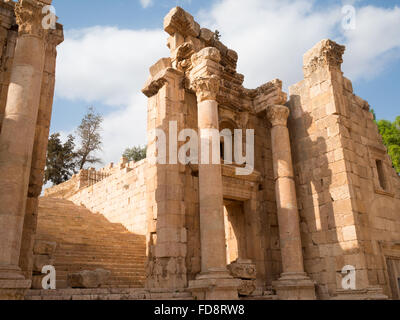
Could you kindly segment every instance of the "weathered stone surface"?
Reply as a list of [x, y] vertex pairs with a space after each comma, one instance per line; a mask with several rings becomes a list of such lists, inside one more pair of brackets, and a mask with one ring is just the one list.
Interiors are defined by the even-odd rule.
[[164, 19], [164, 30], [171, 35], [176, 34], [174, 33], [179, 33], [185, 36], [190, 36], [195, 37], [199, 36], [200, 32], [200, 27], [198, 23], [194, 20], [193, 16], [188, 13], [181, 8], [177, 7], [172, 9]]
[[109, 279], [111, 275], [110, 271], [102, 269], [98, 269], [94, 271], [89, 271], [87, 270], [76, 273], [70, 274], [68, 276], [68, 283], [71, 288], [97, 288], [106, 283]]
[[200, 39], [206, 43], [208, 45], [212, 44], [214, 40], [215, 34], [215, 33], [210, 30], [206, 28], [202, 28], [200, 31]]
[[238, 292], [240, 296], [250, 296], [256, 289], [256, 281], [254, 280], [243, 280], [242, 279], [241, 284], [238, 289]]
[[228, 264], [228, 269], [231, 275], [235, 278], [251, 280], [252, 279], [256, 279], [256, 268], [255, 264], [252, 263], [251, 260], [245, 260], [239, 259], [229, 265]]
[[42, 282], [43, 279], [45, 275], [33, 275], [32, 278], [32, 289], [36, 289], [41, 290], [43, 289]]
[[49, 255], [34, 255], [33, 262], [33, 271], [41, 273], [44, 266], [50, 265], [54, 265], [54, 261], [56, 261]]
[[33, 253], [37, 255], [53, 255], [56, 249], [57, 245], [57, 243], [55, 242], [40, 240], [36, 240], [34, 244]]
[[150, 73], [152, 77], [154, 77], [160, 72], [171, 67], [172, 67], [171, 60], [171, 58], [161, 58], [157, 63], [150, 67]]

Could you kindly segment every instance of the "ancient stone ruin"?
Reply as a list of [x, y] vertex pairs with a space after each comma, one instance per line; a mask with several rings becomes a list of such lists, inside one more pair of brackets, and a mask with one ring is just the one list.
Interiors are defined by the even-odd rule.
[[[148, 98], [148, 158], [138, 163], [122, 160], [99, 170], [84, 170], [65, 183], [47, 190], [40, 200], [54, 88], [56, 47], [63, 39], [61, 26], [49, 31], [40, 29], [41, 8], [47, 1], [21, 0], [17, 4], [5, 0], [0, 3], [1, 76], [0, 109], [0, 297], [8, 299], [46, 299], [50, 296], [62, 299], [400, 299], [400, 179], [393, 168], [366, 101], [354, 95], [350, 79], [344, 78], [341, 68], [344, 47], [330, 40], [322, 40], [303, 56], [304, 80], [291, 86], [287, 95], [282, 89], [282, 82], [275, 79], [255, 89], [243, 88], [244, 76], [236, 72], [238, 54], [219, 41], [213, 32], [200, 26], [189, 13], [177, 6], [163, 20], [171, 55], [153, 64], [143, 92]], [[149, 160], [157, 156], [156, 128], [169, 135], [172, 121], [179, 133], [182, 129], [255, 130], [255, 164], [251, 175], [237, 175], [238, 164], [159, 164]], [[38, 268], [32, 269], [39, 253], [43, 265], [49, 259], [57, 271], [57, 290], [40, 290], [31, 275], [37, 276]], [[51, 256], [44, 250], [34, 251], [35, 243], [53, 243]], [[355, 287], [345, 287], [343, 278], [354, 275]], [[99, 268], [108, 274], [100, 281], [94, 275]], [[221, 154], [226, 152], [225, 140], [221, 139]]]

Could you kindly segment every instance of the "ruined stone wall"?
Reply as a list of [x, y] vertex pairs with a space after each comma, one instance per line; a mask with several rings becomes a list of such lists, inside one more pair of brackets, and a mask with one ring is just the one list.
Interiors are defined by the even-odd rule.
[[379, 286], [384, 288], [384, 293], [394, 299], [390, 286], [391, 277], [395, 278], [391, 286], [399, 285], [395, 283], [400, 274], [393, 274], [393, 270], [388, 270], [388, 258], [394, 259], [400, 263], [400, 248], [399, 244], [400, 234], [400, 178], [392, 166], [392, 162], [383, 143], [382, 138], [374, 121], [367, 102], [353, 94], [351, 82], [344, 78], [344, 87], [343, 94], [347, 109], [347, 115], [343, 117], [343, 123], [346, 140], [344, 157], [349, 171], [349, 186], [352, 193], [352, 203], [353, 209], [356, 213], [357, 233], [361, 249], [364, 254], [368, 280], [369, 285], [374, 287]]
[[44, 190], [44, 196], [47, 197], [58, 198], [63, 199], [67, 199], [76, 193], [83, 187], [87, 187], [87, 175], [82, 175], [82, 171], [78, 174], [76, 174], [71, 177], [71, 179], [65, 182], [60, 184]]
[[[399, 196], [395, 186], [399, 180], [392, 167], [366, 102], [353, 94], [351, 82], [344, 77], [340, 69], [344, 48], [329, 40], [323, 40], [304, 55], [304, 80], [290, 87], [290, 101], [289, 106], [291, 110], [290, 125], [298, 197], [301, 219], [302, 240], [306, 272], [317, 282], [317, 292], [320, 298], [325, 298], [336, 294], [341, 291], [342, 269], [346, 264], [356, 267], [356, 285], [358, 290], [387, 285], [378, 240], [394, 241], [399, 238], [399, 220], [400, 204], [393, 200]], [[376, 160], [381, 160], [388, 190], [384, 191], [379, 188]]]
[[155, 130], [159, 129], [166, 134], [167, 164], [156, 164], [150, 165], [146, 175], [147, 179], [146, 188], [147, 195], [146, 202], [149, 221], [147, 278], [147, 286], [151, 288], [170, 289], [179, 290], [187, 287], [187, 268], [186, 264], [187, 248], [187, 232], [185, 218], [184, 186], [185, 176], [185, 167], [180, 164], [173, 164], [174, 160], [169, 157], [169, 147], [170, 121], [176, 122], [177, 133], [184, 129], [185, 108], [184, 101], [185, 97], [182, 85], [182, 73], [171, 68], [171, 63], [169, 59], [162, 59], [150, 69], [151, 76], [158, 79], [153, 82], [149, 82], [149, 88], [153, 93], [149, 93], [148, 110], [148, 159], [153, 159], [157, 156], [156, 137]]
[[91, 186], [82, 189], [67, 199], [78, 205], [82, 205], [89, 209], [90, 211], [104, 215], [111, 223], [120, 223], [126, 227], [130, 232], [140, 235], [147, 235], [146, 195], [145, 174], [147, 166], [146, 160], [137, 163], [131, 168], [127, 167], [119, 170], [114, 174]]

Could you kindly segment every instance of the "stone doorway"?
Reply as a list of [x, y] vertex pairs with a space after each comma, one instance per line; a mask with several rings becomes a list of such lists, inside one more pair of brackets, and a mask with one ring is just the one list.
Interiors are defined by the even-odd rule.
[[239, 259], [248, 259], [246, 242], [246, 223], [244, 207], [244, 203], [241, 201], [239, 201], [224, 199], [224, 208], [225, 230], [225, 234], [227, 253], [227, 263], [228, 265], [235, 261]]
[[390, 289], [391, 289], [392, 299], [396, 300], [400, 300], [400, 258], [386, 258], [387, 269], [389, 277], [389, 281]]

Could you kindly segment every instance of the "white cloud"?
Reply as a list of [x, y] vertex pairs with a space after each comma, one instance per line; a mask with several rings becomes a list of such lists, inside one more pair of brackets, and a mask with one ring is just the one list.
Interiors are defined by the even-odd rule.
[[91, 28], [66, 32], [66, 38], [59, 48], [59, 54], [57, 64], [57, 85], [56, 90], [59, 97], [72, 100], [81, 99], [88, 102], [98, 101], [113, 106], [126, 106], [142, 86], [148, 75], [148, 68], [164, 54], [169, 54], [166, 48], [166, 34], [160, 30], [123, 30], [113, 27], [94, 27]]
[[[372, 77], [380, 72], [399, 56], [400, 40], [400, 8], [384, 9], [371, 6], [362, 6], [358, 0], [357, 16], [356, 30], [346, 32], [340, 29], [342, 17], [341, 3], [331, 7], [317, 8], [315, 1], [295, 0], [247, 0], [245, 4], [241, 1], [233, 0], [221, 0], [208, 9], [200, 12], [197, 17], [201, 25], [221, 32], [223, 42], [239, 54], [238, 71], [245, 75], [245, 85], [250, 88], [258, 86], [274, 78], [282, 79], [286, 87], [302, 79], [302, 55], [321, 39], [329, 37], [347, 45], [344, 67], [345, 75], [352, 80]], [[119, 107], [106, 116], [104, 122], [104, 151], [102, 156], [105, 162], [117, 161], [125, 147], [145, 143], [147, 103], [145, 97], [140, 91], [148, 75], [148, 68], [160, 58], [170, 55], [166, 46], [167, 35], [161, 30], [125, 30], [109, 27], [94, 27], [92, 28], [67, 32], [65, 42], [60, 46], [58, 62], [56, 96], [72, 100], [81, 100], [94, 104], [98, 102], [115, 107]], [[150, 1], [141, 1], [146, 4]]]
[[203, 25], [207, 25], [212, 29], [218, 29], [222, 36], [221, 40], [231, 48], [237, 51], [239, 55], [238, 71], [245, 75], [245, 85], [249, 87], [256, 87], [274, 78], [283, 79], [286, 85], [302, 80], [302, 55], [318, 41], [331, 35], [331, 31], [335, 29], [340, 18], [341, 11], [327, 8], [316, 11], [312, 1], [297, 0], [293, 1], [283, 0], [248, 0], [244, 6], [242, 2], [234, 0], [223, 0], [208, 11], [201, 12], [200, 17]]
[[396, 7], [392, 9], [377, 8], [370, 6], [357, 9], [356, 14], [356, 29], [344, 32], [344, 40], [347, 45], [347, 51], [344, 57], [344, 64], [343, 68], [348, 76], [352, 79], [357, 79], [362, 78], [371, 79], [391, 64], [391, 62], [400, 57], [400, 8]]
[[384, 69], [397, 57], [400, 46], [400, 8], [384, 9], [372, 6], [362, 7], [362, 1], [344, 1], [343, 5], [347, 3], [358, 4], [356, 12], [356, 29], [352, 31], [345, 31], [341, 28], [342, 16], [342, 3], [330, 6], [318, 7], [316, 1], [292, 0], [248, 0], [244, 6], [241, 1], [231, 0], [223, 0], [215, 4], [211, 9], [202, 11], [199, 16], [203, 26], [219, 30], [222, 35], [222, 41], [239, 54], [238, 71], [245, 75], [245, 85], [249, 87], [255, 87], [274, 78], [279, 78], [284, 81], [285, 87], [302, 79], [302, 55], [315, 44], [322, 39], [331, 38], [345, 44], [347, 48], [343, 69], [346, 75], [353, 80], [374, 76]]
[[[105, 116], [103, 127], [103, 151], [100, 155], [105, 163], [118, 161], [125, 148], [146, 143], [147, 103], [147, 98], [140, 92], [149, 74], [149, 67], [162, 57], [168, 56], [169, 52], [166, 46], [167, 35], [161, 30], [125, 30], [109, 27], [94, 27], [87, 29], [66, 32], [65, 41], [59, 48], [57, 67], [56, 96], [62, 98], [72, 100], [81, 100], [96, 105], [96, 101], [111, 107], [111, 113]], [[69, 133], [63, 133], [64, 137]]]
[[153, 3], [153, 1], [151, 0], [140, 0], [140, 2], [143, 8], [146, 8], [152, 5]]

